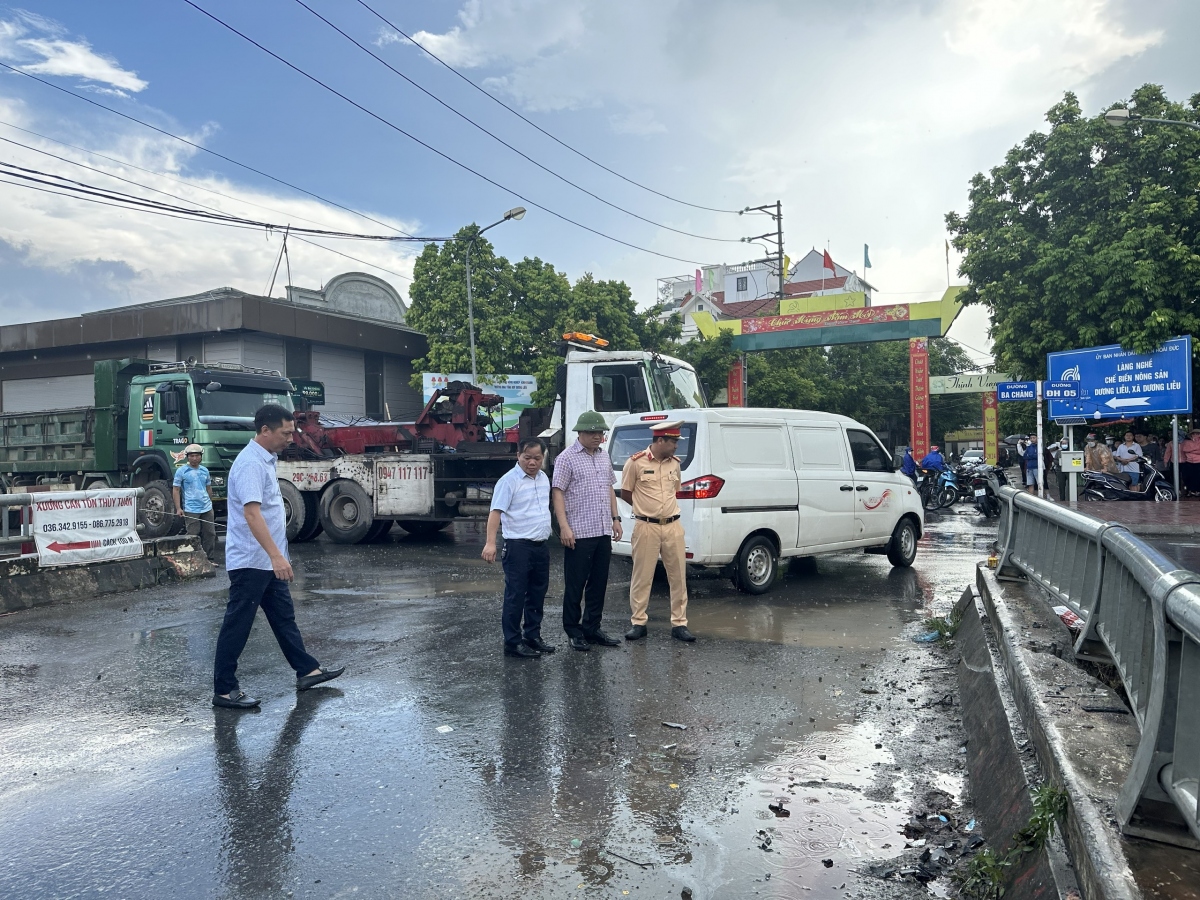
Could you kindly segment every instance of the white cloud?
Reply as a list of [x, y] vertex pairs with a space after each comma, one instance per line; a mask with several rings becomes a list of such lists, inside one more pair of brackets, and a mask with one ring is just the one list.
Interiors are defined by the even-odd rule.
[[10, 20], [0, 20], [0, 57], [26, 71], [38, 75], [79, 78], [90, 83], [110, 86], [111, 90], [138, 93], [149, 85], [134, 72], [122, 68], [114, 59], [95, 52], [85, 39], [68, 39], [61, 25], [36, 14], [18, 10]]
[[[6, 214], [0, 221], [0, 240], [9, 248], [0, 261], [25, 273], [38, 269], [48, 284], [86, 283], [96, 290], [81, 302], [77, 296], [48, 299], [36, 307], [16, 302], [1, 303], [0, 322], [10, 322], [77, 314], [85, 306], [92, 308], [128, 302], [144, 302], [229, 285], [254, 293], [265, 291], [280, 248], [280, 236], [131, 212], [0, 183], [0, 199]], [[212, 176], [176, 176], [179, 180], [154, 176], [0, 127], [0, 135], [153, 187], [183, 199], [164, 197], [10, 144], [3, 145], [5, 161], [114, 190], [189, 207], [209, 206], [250, 219], [360, 233], [387, 233], [383, 227], [311, 199], [278, 196]], [[409, 276], [420, 245], [369, 243], [308, 238], [365, 261], [355, 262], [300, 241], [288, 241], [293, 284], [316, 287], [345, 271], [363, 270], [380, 276], [402, 290], [407, 282], [374, 266]], [[106, 155], [159, 171], [180, 171], [195, 151], [162, 137], [114, 135], [110, 144], [95, 147]], [[380, 214], [375, 217], [401, 230], [416, 234], [417, 225]], [[281, 268], [274, 293], [281, 297], [286, 280]]]

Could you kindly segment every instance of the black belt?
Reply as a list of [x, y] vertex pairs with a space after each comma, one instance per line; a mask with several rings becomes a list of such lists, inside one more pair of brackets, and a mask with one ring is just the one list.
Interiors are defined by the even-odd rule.
[[546, 540], [518, 539], [506, 539], [506, 542], [511, 543], [527, 543], [535, 545], [542, 545], [546, 543]]
[[648, 522], [653, 524], [666, 525], [680, 519], [680, 514], [675, 515], [667, 518], [657, 518], [635, 515], [633, 517], [638, 520]]

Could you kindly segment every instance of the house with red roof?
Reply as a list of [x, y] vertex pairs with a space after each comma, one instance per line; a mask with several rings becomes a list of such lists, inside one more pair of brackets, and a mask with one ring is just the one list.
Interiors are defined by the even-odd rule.
[[[699, 333], [691, 314], [705, 311], [718, 320], [740, 319], [778, 314], [777, 268], [768, 261], [731, 265], [722, 264], [704, 267], [694, 275], [658, 279], [659, 301], [662, 305], [662, 320], [678, 314], [682, 320], [682, 340], [690, 340]], [[845, 293], [865, 294], [866, 306], [871, 306], [874, 287], [857, 274], [833, 261], [833, 269], [826, 268], [825, 254], [814, 248], [789, 268], [783, 291], [785, 298], [805, 298]]]

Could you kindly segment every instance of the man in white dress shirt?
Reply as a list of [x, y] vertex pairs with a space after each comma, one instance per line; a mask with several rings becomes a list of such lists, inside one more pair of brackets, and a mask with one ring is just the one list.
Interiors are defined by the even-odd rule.
[[520, 443], [517, 465], [497, 481], [493, 494], [482, 558], [491, 564], [497, 557], [497, 530], [503, 525], [504, 545], [500, 555], [505, 577], [505, 587], [502, 620], [505, 655], [527, 659], [554, 652], [555, 648], [542, 640], [540, 631], [549, 579], [549, 555], [547, 540], [551, 533], [550, 506], [550, 482], [542, 468], [546, 445], [538, 438], [529, 438]]
[[246, 710], [258, 706], [260, 701], [241, 690], [236, 676], [237, 662], [247, 641], [260, 606], [287, 660], [296, 673], [298, 690], [304, 690], [341, 675], [344, 669], [324, 669], [306, 650], [296, 622], [288, 584], [294, 576], [287, 552], [286, 519], [276, 473], [276, 456], [290, 443], [295, 429], [292, 412], [271, 403], [259, 409], [255, 416], [256, 437], [240, 452], [231, 468], [228, 483], [226, 565], [230, 581], [229, 599], [217, 643], [214, 664], [214, 706]]

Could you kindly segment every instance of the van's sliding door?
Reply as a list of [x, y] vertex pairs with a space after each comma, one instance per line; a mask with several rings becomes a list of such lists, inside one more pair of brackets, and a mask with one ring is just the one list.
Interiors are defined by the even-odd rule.
[[804, 548], [849, 542], [856, 538], [854, 514], [854, 477], [841, 428], [835, 423], [791, 426], [792, 443], [795, 453], [798, 482], [799, 522], [798, 547]]

